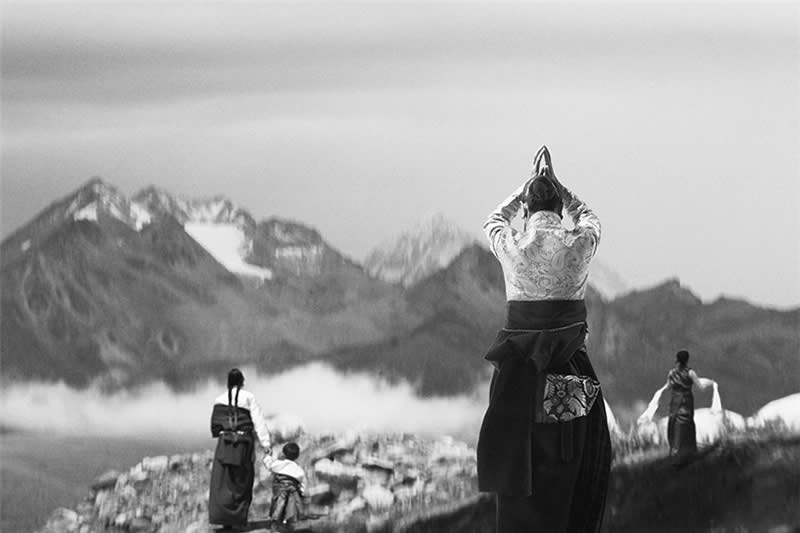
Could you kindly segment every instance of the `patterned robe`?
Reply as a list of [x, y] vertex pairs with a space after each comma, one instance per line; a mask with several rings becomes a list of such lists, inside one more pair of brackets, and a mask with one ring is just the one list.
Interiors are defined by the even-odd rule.
[[[524, 183], [490, 214], [483, 227], [491, 250], [502, 266], [508, 305], [506, 325], [490, 351], [500, 348], [506, 361], [496, 367], [492, 385], [494, 390], [507, 379], [521, 384], [513, 387], [500, 386], [509, 401], [501, 401], [493, 390], [479, 441], [479, 483], [485, 490], [497, 493], [497, 532], [541, 531], [596, 532], [600, 530], [607, 492], [611, 457], [610, 440], [602, 395], [586, 350], [581, 345], [565, 352], [571, 358], [558, 363], [558, 355], [567, 348], [552, 328], [572, 327], [573, 322], [558, 314], [583, 307], [591, 262], [600, 240], [601, 226], [598, 217], [571, 191], [565, 189], [562, 199], [571, 228], [565, 227], [558, 214], [546, 210], [533, 213], [519, 232], [510, 223], [522, 208]], [[531, 363], [537, 358], [549, 361], [544, 367]], [[562, 375], [548, 381], [544, 372]], [[513, 330], [529, 330], [531, 343], [525, 341], [528, 334]], [[573, 418], [567, 411], [586, 415]], [[568, 391], [575, 394], [569, 399], [562, 398]], [[535, 414], [545, 410], [541, 418]]]
[[692, 389], [693, 383], [689, 368], [678, 364], [668, 373], [668, 379], [671, 394], [669, 410], [669, 415], [667, 431], [669, 444], [671, 452], [677, 452], [676, 461], [680, 463], [686, 460], [692, 454], [697, 451], [696, 436], [696, 429], [694, 421], [694, 401]]

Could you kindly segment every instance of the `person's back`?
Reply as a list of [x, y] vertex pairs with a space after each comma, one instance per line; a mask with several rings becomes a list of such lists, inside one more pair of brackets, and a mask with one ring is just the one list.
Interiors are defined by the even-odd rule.
[[211, 470], [208, 507], [209, 523], [226, 526], [241, 527], [246, 526], [252, 496], [255, 473], [254, 463], [255, 459], [256, 442], [260, 442], [266, 451], [270, 449], [270, 437], [264, 416], [254, 396], [243, 388], [245, 378], [239, 369], [233, 369], [229, 372], [227, 391], [215, 399], [210, 422], [211, 435], [218, 439]]
[[276, 458], [270, 456], [265, 459], [265, 464], [272, 474], [273, 478], [272, 489], [272, 497], [270, 509], [270, 517], [274, 524], [280, 527], [291, 527], [302, 516], [302, 498], [305, 494], [305, 473], [301, 466], [296, 463], [300, 450], [296, 443], [290, 442], [283, 446], [282, 457]]
[[669, 371], [667, 381], [670, 392], [669, 416], [667, 430], [667, 435], [671, 453], [676, 453], [675, 465], [680, 466], [686, 463], [692, 454], [697, 450], [696, 439], [696, 429], [694, 421], [694, 405], [693, 386], [699, 383], [699, 379], [695, 372], [688, 366], [689, 352], [684, 349], [676, 353], [676, 365]]
[[[492, 251], [503, 269], [507, 300], [505, 324], [485, 357], [495, 368], [490, 387], [490, 401], [480, 431], [477, 450], [479, 490], [497, 494], [497, 533], [524, 531], [599, 531], [604, 510], [611, 457], [610, 441], [599, 383], [586, 352], [587, 310], [584, 302], [590, 263], [600, 239], [601, 225], [592, 211], [556, 179], [545, 147], [537, 156], [533, 176], [489, 215], [484, 227]], [[510, 223], [521, 208], [524, 212], [525, 227], [518, 232]], [[562, 210], [572, 219], [573, 229], [564, 228], [561, 219]], [[542, 156], [546, 161], [546, 170], [537, 168]]]
[[[587, 288], [590, 263], [597, 249], [601, 233], [600, 221], [587, 205], [568, 189], [549, 186], [547, 179], [542, 177], [529, 182], [509, 196], [489, 217], [484, 227], [493, 254], [498, 258], [504, 273], [507, 301], [554, 300], [583, 300]], [[511, 226], [511, 221], [520, 208], [531, 212], [522, 231], [518, 231]], [[574, 224], [573, 230], [564, 227], [560, 213], [563, 208]]]

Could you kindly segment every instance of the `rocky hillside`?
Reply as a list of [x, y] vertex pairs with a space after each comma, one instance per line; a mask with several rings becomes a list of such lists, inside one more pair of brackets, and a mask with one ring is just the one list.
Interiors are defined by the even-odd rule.
[[[675, 351], [686, 348], [691, 354], [690, 364], [699, 374], [717, 380], [725, 408], [748, 415], [771, 400], [800, 391], [800, 309], [781, 311], [757, 307], [743, 301], [722, 298], [709, 304], [704, 303], [676, 279], [648, 289], [634, 292], [610, 302], [590, 300], [590, 332], [589, 345], [595, 366], [608, 393], [607, 397], [612, 405], [639, 400], [648, 401], [653, 392], [664, 384], [667, 372], [674, 363]], [[709, 407], [711, 402], [711, 390], [697, 395], [696, 407]]]
[[[306, 514], [297, 531], [334, 532], [490, 532], [494, 530], [492, 497], [476, 493], [474, 450], [451, 439], [426, 440], [408, 435], [380, 436], [300, 436], [301, 462], [309, 477]], [[759, 436], [740, 434], [703, 449], [692, 465], [676, 471], [662, 450], [636, 459], [618, 456], [612, 469], [604, 531], [625, 533], [686, 531], [791, 532], [800, 526], [800, 437], [774, 434]], [[86, 499], [73, 509], [58, 509], [40, 533], [104, 531], [127, 532], [199, 532], [208, 530], [206, 510], [207, 492], [212, 455], [210, 451], [188, 455], [149, 457], [125, 472], [110, 471], [95, 481]], [[263, 467], [258, 474], [250, 518], [252, 530], [268, 530], [267, 516], [271, 487]]]
[[422, 221], [414, 227], [383, 243], [368, 254], [364, 261], [365, 267], [370, 274], [391, 283], [398, 283], [407, 287], [448, 266], [463, 249], [478, 243], [478, 238], [449, 221], [443, 214], [439, 214]]
[[[422, 515], [446, 508], [453, 502], [468, 501], [476, 492], [475, 452], [465, 445], [448, 438], [429, 440], [408, 435], [304, 436], [296, 438], [302, 451], [299, 461], [308, 475], [306, 516], [298, 530], [313, 526], [313, 531], [391, 531], [392, 525], [413, 515]], [[98, 531], [133, 532], [204, 532], [208, 530], [206, 508], [212, 451], [185, 455], [149, 457], [125, 472], [111, 471], [97, 479], [90, 489], [89, 496], [74, 509], [58, 509], [49, 519], [41, 533]], [[271, 492], [270, 477], [260, 462], [250, 519], [253, 529], [266, 528]]]

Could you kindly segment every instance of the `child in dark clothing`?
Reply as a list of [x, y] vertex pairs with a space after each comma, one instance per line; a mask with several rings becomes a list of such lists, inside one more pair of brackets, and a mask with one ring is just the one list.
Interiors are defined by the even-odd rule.
[[305, 474], [302, 468], [295, 462], [300, 452], [299, 446], [293, 441], [283, 446], [281, 457], [276, 459], [270, 453], [264, 460], [265, 465], [273, 475], [272, 489], [273, 493], [270, 510], [270, 517], [275, 525], [284, 528], [293, 526], [300, 518], [302, 507], [302, 498], [305, 494]]

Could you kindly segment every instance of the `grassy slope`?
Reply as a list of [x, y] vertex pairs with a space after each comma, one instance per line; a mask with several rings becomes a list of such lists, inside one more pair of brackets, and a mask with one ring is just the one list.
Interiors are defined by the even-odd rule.
[[[793, 531], [800, 527], [800, 436], [788, 437], [748, 438], [728, 441], [704, 451], [701, 458], [683, 470], [674, 470], [668, 458], [662, 456], [629, 464], [619, 463], [613, 469], [603, 531], [618, 533], [729, 532], [745, 533], [767, 531]], [[471, 500], [419, 516], [405, 518], [402, 522], [387, 525], [385, 530], [419, 533], [446, 531], [454, 533], [488, 533], [493, 531], [494, 506], [490, 495], [482, 495]]]

